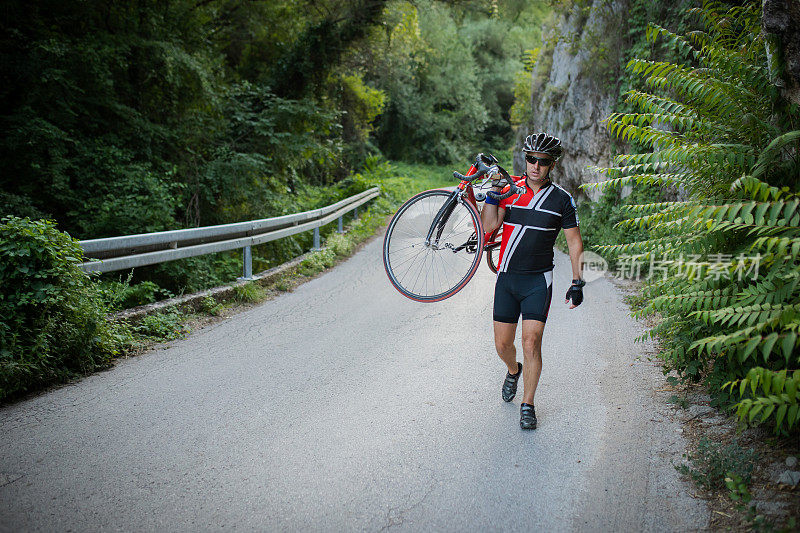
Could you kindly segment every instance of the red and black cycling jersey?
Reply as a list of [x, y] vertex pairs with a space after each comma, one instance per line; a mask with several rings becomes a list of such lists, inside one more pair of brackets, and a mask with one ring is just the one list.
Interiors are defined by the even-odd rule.
[[500, 201], [499, 207], [505, 209], [498, 272], [507, 272], [525, 274], [546, 272], [554, 269], [554, 254], [553, 249], [558, 232], [562, 228], [567, 229], [577, 227], [579, 223], [574, 199], [566, 190], [548, 180], [535, 195], [526, 185], [524, 178], [513, 177], [519, 186], [525, 187], [525, 192]]

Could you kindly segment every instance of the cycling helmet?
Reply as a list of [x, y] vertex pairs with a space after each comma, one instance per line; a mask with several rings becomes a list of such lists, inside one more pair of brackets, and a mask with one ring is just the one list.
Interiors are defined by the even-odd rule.
[[559, 160], [563, 154], [563, 150], [560, 139], [551, 135], [543, 133], [532, 134], [526, 137], [523, 146], [522, 151], [527, 153], [532, 152], [544, 153], [552, 156], [555, 160]]

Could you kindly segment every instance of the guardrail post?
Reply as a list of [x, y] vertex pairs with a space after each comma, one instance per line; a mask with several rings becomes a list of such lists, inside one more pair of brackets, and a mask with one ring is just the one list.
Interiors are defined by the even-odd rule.
[[344, 233], [343, 228], [343, 216], [339, 216], [341, 217], [338, 217], [338, 225], [337, 232], [341, 234], [342, 233]]
[[354, 210], [354, 219], [357, 219], [358, 217], [359, 208], [357, 206]]
[[252, 273], [252, 259], [251, 246], [245, 246], [243, 249], [243, 275], [239, 280], [250, 280], [253, 278]]
[[321, 248], [320, 237], [319, 228], [317, 227], [318, 228], [314, 228], [314, 238], [313, 251], [319, 251]]

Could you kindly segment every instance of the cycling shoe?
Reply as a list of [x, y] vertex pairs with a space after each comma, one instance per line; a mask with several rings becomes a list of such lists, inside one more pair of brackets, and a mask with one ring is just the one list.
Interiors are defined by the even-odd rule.
[[536, 429], [537, 425], [537, 420], [535, 412], [534, 405], [525, 403], [522, 402], [520, 412], [520, 427], [523, 429]]
[[507, 373], [505, 380], [502, 387], [502, 399], [506, 402], [510, 402], [515, 397], [518, 381], [522, 374], [522, 364], [518, 362], [518, 372], [514, 374]]

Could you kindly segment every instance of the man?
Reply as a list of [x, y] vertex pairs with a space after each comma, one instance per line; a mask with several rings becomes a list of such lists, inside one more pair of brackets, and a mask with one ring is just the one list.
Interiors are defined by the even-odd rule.
[[[550, 180], [550, 175], [563, 150], [559, 139], [543, 132], [526, 137], [523, 147], [526, 157], [526, 171], [524, 175], [524, 193], [514, 195], [500, 201], [487, 196], [481, 215], [484, 231], [489, 232], [503, 224], [503, 230], [494, 300], [494, 334], [497, 353], [508, 369], [502, 389], [502, 399], [508, 403], [515, 397], [518, 379], [522, 374], [524, 390], [520, 413], [520, 426], [524, 429], [536, 429], [537, 422], [534, 405], [534, 398], [542, 367], [541, 342], [552, 294], [553, 248], [559, 229], [564, 230], [569, 250], [573, 280], [565, 301], [572, 309], [581, 304], [583, 297], [582, 262], [583, 246], [575, 202], [570, 194]], [[522, 337], [523, 363], [517, 363], [514, 342], [518, 319], [522, 315]], [[494, 192], [500, 192], [500, 187], [494, 187]], [[523, 185], [521, 178], [516, 185]]]

